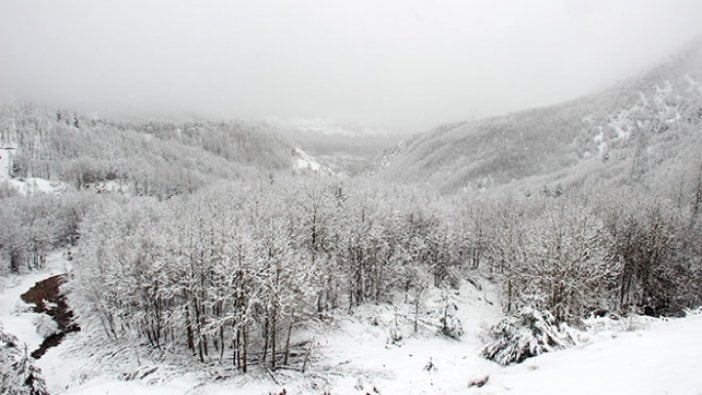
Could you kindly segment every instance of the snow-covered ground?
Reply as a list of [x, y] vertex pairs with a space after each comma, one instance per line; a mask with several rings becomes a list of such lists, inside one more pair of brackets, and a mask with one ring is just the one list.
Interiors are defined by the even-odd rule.
[[[484, 282], [480, 290], [467, 282], [449, 297], [459, 308], [457, 314], [463, 324], [464, 334], [459, 341], [437, 334], [437, 318], [444, 303], [439, 290], [424, 293], [418, 332], [414, 334], [412, 298], [402, 304], [403, 295], [398, 295], [398, 308], [385, 304], [368, 304], [355, 309], [351, 316], [340, 312], [331, 323], [321, 323], [300, 334], [316, 343], [314, 356], [305, 374], [285, 369], [270, 373], [262, 371], [221, 380], [163, 365], [135, 356], [97, 359], [83, 341], [84, 332], [70, 333], [59, 346], [52, 348], [37, 362], [52, 394], [260, 394], [279, 393], [285, 387], [287, 394], [321, 394], [327, 391], [332, 394], [633, 394], [702, 394], [702, 314], [680, 319], [661, 320], [647, 319], [612, 321], [605, 319], [590, 322], [593, 328], [584, 344], [526, 360], [523, 364], [501, 367], [478, 356], [485, 328], [498, 320], [501, 314], [491, 284]], [[50, 255], [47, 268], [41, 271], [7, 279], [0, 295], [0, 321], [7, 331], [16, 335], [32, 350], [42, 341], [33, 324], [36, 315], [20, 299], [20, 295], [41, 279], [64, 272], [68, 265], [59, 252]], [[482, 387], [468, 388], [469, 381], [489, 376], [487, 384]]]
[[529, 359], [521, 364], [493, 371], [486, 386], [472, 390], [474, 394], [630, 394], [634, 395], [657, 394], [702, 394], [702, 315], [694, 315], [686, 318], [655, 322], [650, 328], [613, 334], [608, 339], [600, 339], [582, 347], [555, 352]]
[[[49, 389], [56, 393], [77, 394], [114, 394], [119, 393], [142, 394], [258, 394], [279, 393], [284, 387], [288, 394], [329, 392], [333, 394], [372, 393], [374, 388], [382, 393], [448, 393], [465, 389], [465, 372], [483, 371], [494, 364], [476, 356], [482, 344], [478, 336], [488, 324], [497, 321], [500, 316], [499, 309], [491, 299], [492, 289], [479, 290], [466, 282], [459, 292], [452, 291], [451, 300], [460, 306], [459, 313], [466, 335], [460, 341], [437, 335], [439, 311], [442, 303], [439, 290], [425, 293], [418, 333], [413, 333], [413, 304], [403, 304], [398, 308], [385, 304], [369, 304], [356, 308], [351, 316], [342, 311], [329, 323], [318, 323], [297, 337], [312, 340], [316, 344], [313, 357], [305, 374], [296, 371], [282, 370], [270, 374], [260, 371], [218, 382], [195, 374], [174, 374], [173, 367], [159, 366], [159, 370], [140, 380], [121, 381], [119, 372], [149, 372], [154, 363], [143, 357], [139, 361], [131, 354], [116, 371], [102, 370], [88, 359], [86, 350], [80, 350], [82, 332], [70, 333], [61, 345], [50, 349], [37, 363], [46, 378]], [[404, 339], [393, 344], [390, 331], [396, 328]], [[425, 370], [430, 360], [435, 368]], [[116, 365], [114, 360], [107, 364]], [[404, 299], [401, 293], [397, 298]]]
[[450, 291], [451, 301], [458, 306], [457, 316], [462, 323], [464, 335], [457, 340], [438, 334], [440, 318], [443, 304], [441, 291], [433, 290], [422, 295], [424, 313], [420, 322], [418, 334], [413, 333], [413, 312], [410, 304], [407, 309], [398, 308], [398, 328], [403, 340], [393, 343], [390, 333], [395, 327], [396, 312], [394, 307], [387, 305], [376, 306], [371, 304], [358, 308], [354, 313], [354, 317], [342, 321], [339, 329], [319, 338], [320, 352], [323, 356], [318, 370], [335, 373], [337, 381], [331, 392], [340, 394], [351, 393], [373, 393], [377, 391], [384, 394], [439, 394], [465, 391], [465, 382], [469, 376], [489, 369], [494, 364], [477, 356], [482, 346], [481, 335], [487, 327], [498, 321], [501, 315], [489, 284], [483, 284], [482, 291], [465, 282], [458, 292]]
[[41, 178], [31, 177], [24, 179], [10, 179], [9, 182], [12, 187], [18, 191], [21, 195], [26, 196], [36, 193], [54, 193], [61, 190], [64, 186], [61, 182], [55, 181], [51, 181]]
[[55, 181], [51, 181], [41, 178], [32, 177], [19, 179], [10, 177], [10, 157], [12, 151], [0, 147], [0, 182], [8, 182], [10, 186], [19, 192], [19, 194], [26, 196], [36, 193], [52, 193], [57, 192], [64, 188], [64, 186], [61, 182]]
[[323, 174], [331, 176], [333, 173], [330, 169], [326, 167], [321, 165], [317, 160], [299, 148], [295, 148], [293, 151], [293, 169], [297, 171], [311, 171], [312, 173], [316, 173]]

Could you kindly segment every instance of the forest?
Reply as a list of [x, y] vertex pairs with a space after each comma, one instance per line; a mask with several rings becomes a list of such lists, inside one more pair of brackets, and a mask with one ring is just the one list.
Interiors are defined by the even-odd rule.
[[[295, 332], [311, 323], [333, 320], [334, 315], [367, 303], [393, 303], [398, 294], [421, 310], [425, 289], [454, 289], [461, 280], [481, 277], [499, 285], [503, 313], [514, 317], [526, 307], [542, 313], [554, 329], [563, 323], [577, 328], [583, 318], [601, 313], [677, 316], [702, 302], [702, 221], [702, 164], [684, 164], [675, 188], [660, 188], [671, 181], [631, 172], [617, 188], [606, 182], [582, 188], [545, 185], [533, 193], [506, 192], [441, 194], [430, 189], [384, 182], [374, 177], [339, 178], [280, 169], [288, 152], [281, 141], [279, 152], [261, 149], [269, 154], [241, 156], [235, 147], [270, 147], [277, 138], [235, 125], [125, 125], [25, 107], [4, 109], [0, 141], [18, 144], [11, 171], [16, 179], [42, 177], [63, 184], [61, 192], [20, 195], [7, 180], [0, 186], [0, 250], [5, 274], [41, 269], [50, 250], [67, 247], [71, 261], [69, 296], [81, 326], [115, 342], [128, 342], [169, 355], [190, 355], [195, 362], [227, 364], [245, 373], [254, 365], [305, 370], [308, 355]], [[444, 336], [460, 337], [463, 330], [447, 304], [437, 325]], [[506, 355], [495, 350], [485, 354], [504, 363], [525, 358], [524, 353]], [[510, 336], [508, 331], [496, 327], [497, 338]], [[641, 164], [632, 159], [632, 169]]]

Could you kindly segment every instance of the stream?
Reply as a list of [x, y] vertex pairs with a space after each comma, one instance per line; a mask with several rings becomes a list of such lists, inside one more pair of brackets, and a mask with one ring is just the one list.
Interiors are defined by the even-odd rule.
[[80, 327], [73, 321], [74, 315], [67, 303], [65, 295], [61, 291], [60, 287], [67, 281], [65, 274], [60, 274], [49, 277], [36, 283], [28, 291], [21, 295], [21, 299], [26, 303], [34, 305], [33, 312], [40, 313], [45, 313], [50, 316], [57, 324], [58, 328], [58, 332], [47, 337], [37, 349], [31, 352], [31, 356], [36, 359], [41, 358], [49, 348], [59, 345], [65, 336], [69, 333], [79, 331]]

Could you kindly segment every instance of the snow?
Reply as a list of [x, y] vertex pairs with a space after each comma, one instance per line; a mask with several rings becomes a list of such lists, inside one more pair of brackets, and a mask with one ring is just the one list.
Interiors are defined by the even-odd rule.
[[184, 394], [192, 385], [182, 380], [175, 381], [158, 387], [145, 386], [138, 382], [103, 380], [94, 380], [87, 383], [71, 393], [76, 395], [83, 394], [87, 395], [96, 394], [129, 394], [133, 395], [146, 394]]
[[294, 169], [309, 169], [313, 171], [317, 171], [322, 167], [319, 163], [306, 153], [299, 148], [295, 148]]
[[[42, 343], [43, 339], [37, 332], [33, 323], [33, 322], [39, 314], [24, 310], [24, 309], [14, 310], [13, 315], [7, 317], [3, 316], [0, 321], [4, 330], [18, 337], [22, 343], [26, 345], [27, 350], [30, 352], [37, 348]], [[20, 307], [17, 303], [16, 307]]]
[[702, 366], [702, 337], [702, 314], [686, 318], [658, 322], [648, 330], [625, 332], [594, 342], [583, 347], [545, 354], [492, 374], [488, 385], [480, 389], [474, 389], [473, 394], [504, 394], [508, 393], [531, 394], [699, 394], [702, 389], [702, 375], [698, 374]]
[[293, 152], [293, 169], [298, 170], [307, 170], [311, 171], [315, 173], [320, 173], [328, 175], [332, 175], [334, 173], [329, 169], [321, 165], [311, 156], [299, 148], [295, 148]]
[[[145, 381], [124, 381], [104, 375], [95, 377], [69, 389], [65, 394], [183, 394], [188, 393], [211, 394], [267, 394], [284, 389], [289, 393], [321, 393], [326, 390], [333, 394], [361, 393], [402, 394], [544, 394], [697, 394], [702, 385], [699, 356], [701, 351], [702, 315], [687, 318], [656, 322], [651, 328], [606, 335], [589, 344], [528, 359], [524, 363], [504, 368], [476, 356], [481, 344], [477, 336], [468, 336], [466, 340], [454, 341], [439, 337], [412, 337], [400, 346], [387, 346], [382, 327], [373, 327], [358, 319], [349, 319], [342, 323], [339, 329], [320, 339], [322, 358], [306, 376], [276, 372], [280, 386], [264, 376], [241, 376], [222, 382], [203, 381], [192, 375], [183, 375], [162, 383], [152, 384]], [[469, 382], [489, 376], [487, 384], [480, 388], [468, 388]], [[310, 377], [327, 376], [326, 384], [310, 385]], [[378, 312], [377, 307], [369, 306], [358, 318]], [[56, 378], [49, 376], [46, 380], [51, 384]], [[434, 368], [426, 370], [430, 361]]]
[[[479, 337], [486, 327], [500, 318], [500, 310], [494, 300], [494, 290], [487, 282], [480, 290], [465, 282], [458, 292], [452, 291], [451, 298], [459, 307], [459, 316], [467, 335], [457, 341], [437, 334], [442, 291], [434, 289], [423, 294], [422, 319], [427, 322], [421, 325], [417, 334], [412, 333], [413, 303], [403, 303], [404, 293], [396, 294], [397, 308], [389, 304], [368, 304], [357, 307], [351, 316], [342, 311], [329, 323], [319, 323], [300, 336], [314, 338], [317, 344], [313, 358], [305, 374], [293, 371], [278, 371], [274, 373], [278, 384], [266, 374], [259, 371], [248, 375], [241, 375], [219, 382], [189, 374], [175, 375], [167, 373], [168, 368], [163, 367], [156, 373], [142, 380], [124, 381], [115, 373], [93, 368], [94, 364], [81, 347], [80, 332], [69, 334], [61, 345], [50, 349], [36, 364], [42, 369], [51, 393], [80, 394], [182, 394], [189, 393], [214, 394], [260, 394], [279, 393], [284, 387], [288, 393], [321, 393], [326, 390], [336, 394], [373, 392], [373, 387], [385, 394], [404, 393], [428, 394], [464, 391], [465, 373], [483, 371], [495, 364], [476, 356], [483, 343]], [[405, 340], [395, 345], [389, 342], [389, 330], [395, 327], [396, 320]], [[140, 369], [134, 361], [121, 361], [120, 370], [133, 371]], [[436, 368], [424, 370], [430, 360]]]
[[12, 187], [18, 191], [21, 195], [26, 196], [31, 195], [38, 192], [43, 193], [54, 193], [62, 189], [62, 183], [55, 181], [50, 181], [42, 178], [31, 177], [24, 179], [10, 179], [9, 182]]
[[22, 301], [20, 296], [32, 287], [35, 283], [53, 275], [65, 273], [65, 260], [61, 252], [53, 252], [47, 258], [47, 263], [45, 268], [39, 271], [2, 278], [3, 282], [0, 286], [0, 323], [6, 331], [18, 337], [21, 342], [25, 344], [30, 352], [37, 348], [42, 343], [43, 339], [37, 332], [35, 322], [41, 321], [40, 314], [32, 312], [32, 306]]
[[[354, 317], [345, 319], [338, 330], [319, 337], [321, 360], [315, 368], [325, 372], [333, 372], [338, 378], [333, 388], [334, 393], [374, 393], [373, 387], [385, 394], [439, 394], [465, 391], [466, 375], [488, 369], [493, 363], [478, 357], [479, 351], [483, 344], [480, 336], [488, 326], [498, 321], [501, 315], [499, 307], [491, 297], [495, 292], [486, 282], [482, 291], [465, 282], [456, 295], [452, 292], [453, 300], [458, 305], [458, 317], [462, 322], [465, 335], [456, 341], [438, 334], [438, 326], [433, 327], [422, 325], [418, 334], [413, 334], [412, 322], [413, 312], [412, 307], [398, 304], [399, 325], [403, 340], [396, 345], [391, 343], [389, 331], [394, 328], [395, 308], [389, 305], [364, 305], [355, 310]], [[424, 322], [433, 322], [437, 325], [441, 309], [440, 290], [430, 290], [423, 298]], [[430, 363], [435, 367], [429, 370], [424, 369]]]
[[[450, 291], [449, 296], [458, 307], [458, 317], [462, 322], [465, 335], [457, 340], [436, 334], [442, 302], [442, 290], [432, 289], [422, 294], [421, 318], [418, 333], [413, 332], [413, 295], [395, 294], [395, 305], [370, 303], [354, 308], [351, 316], [340, 310], [330, 322], [314, 324], [299, 336], [314, 340], [317, 346], [306, 373], [284, 370], [274, 372], [275, 380], [265, 372], [261, 371], [217, 381], [196, 370], [179, 370], [165, 364], [155, 365], [146, 359], [126, 358], [96, 359], [86, 343], [84, 331], [69, 334], [59, 346], [51, 348], [36, 364], [41, 368], [49, 389], [53, 394], [260, 394], [279, 393], [284, 387], [289, 394], [321, 393], [328, 391], [333, 394], [362, 393], [401, 394], [476, 394], [489, 395], [508, 394], [698, 394], [702, 387], [701, 362], [702, 344], [702, 313], [680, 319], [624, 318], [617, 321], [605, 318], [587, 320], [589, 329], [581, 345], [528, 359], [520, 364], [504, 367], [477, 356], [485, 343], [484, 331], [502, 317], [493, 284], [479, 280], [480, 288], [464, 282], [459, 289]], [[32, 323], [36, 318], [19, 296], [41, 279], [64, 272], [67, 264], [61, 252], [50, 254], [46, 269], [7, 278], [0, 294], [0, 322], [7, 331], [16, 335], [32, 349], [42, 341]], [[484, 387], [467, 388], [470, 382], [489, 376]], [[391, 333], [395, 328], [403, 338], [393, 343]], [[136, 373], [137, 379], [125, 380], [123, 373]]]
[[601, 155], [606, 151], [607, 147], [607, 143], [604, 138], [604, 130], [603, 132], [601, 125], [599, 128], [599, 132], [598, 134], [594, 136], [593, 140], [596, 145], [597, 143], [599, 155], [600, 154]]
[[10, 145], [6, 147], [0, 146], [0, 182], [8, 182], [10, 186], [19, 192], [23, 196], [31, 195], [38, 192], [43, 193], [54, 193], [63, 188], [63, 184], [61, 182], [51, 181], [41, 178], [34, 177], [22, 178], [10, 178], [10, 155], [16, 155], [16, 151]]
[[[281, 391], [283, 387], [267, 384], [261, 381], [249, 381], [240, 379], [219, 383], [198, 383], [198, 379], [190, 375], [186, 375], [174, 379], [166, 383], [154, 385], [150, 385], [140, 381], [123, 381], [102, 376], [87, 381], [78, 387], [69, 389], [65, 392], [61, 391], [52, 393], [76, 395], [92, 395], [103, 394], [158, 395], [196, 394], [219, 395], [244, 395], [257, 394], [266, 395], [276, 390]], [[287, 394], [306, 393], [295, 391], [293, 386], [286, 386]], [[56, 391], [56, 388], [48, 388], [52, 391]]]
[[[77, 357], [72, 349], [72, 339], [81, 334], [74, 332], [65, 337], [63, 342], [58, 347], [49, 348], [45, 354], [36, 362], [36, 366], [42, 370], [42, 374], [46, 381], [47, 387], [51, 394], [58, 394], [66, 392], [72, 385], [81, 383], [86, 370], [91, 362], [84, 357]], [[108, 393], [107, 390], [97, 393]]]

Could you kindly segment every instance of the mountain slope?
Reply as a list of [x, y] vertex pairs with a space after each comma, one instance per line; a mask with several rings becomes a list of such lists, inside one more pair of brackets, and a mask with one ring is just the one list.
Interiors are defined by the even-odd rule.
[[[129, 122], [90, 118], [64, 111], [51, 111], [29, 105], [9, 105], [0, 107], [0, 146], [17, 148], [10, 153], [2, 152], [5, 156], [12, 155], [11, 166], [3, 159], [7, 171], [19, 178], [38, 177], [50, 180], [60, 180], [80, 188], [100, 183], [112, 182], [128, 188], [136, 194], [165, 197], [184, 192], [190, 192], [205, 184], [222, 179], [252, 178], [277, 172], [298, 172], [300, 151], [282, 137], [275, 128], [259, 123], [235, 121], [231, 122], [195, 122], [183, 123], [161, 122]], [[304, 172], [316, 172], [311, 168]]]
[[696, 134], [688, 128], [698, 130], [702, 117], [702, 39], [694, 42], [659, 66], [640, 76], [623, 82], [604, 92], [550, 107], [534, 109], [498, 117], [443, 126], [409, 140], [385, 158], [385, 167], [379, 171], [382, 177], [410, 182], [426, 182], [447, 191], [503, 184], [533, 176], [549, 174], [598, 158], [605, 162], [614, 157], [619, 160], [632, 159], [641, 143], [648, 146], [661, 141], [657, 136], [664, 135], [667, 140], [676, 139], [681, 146]]

